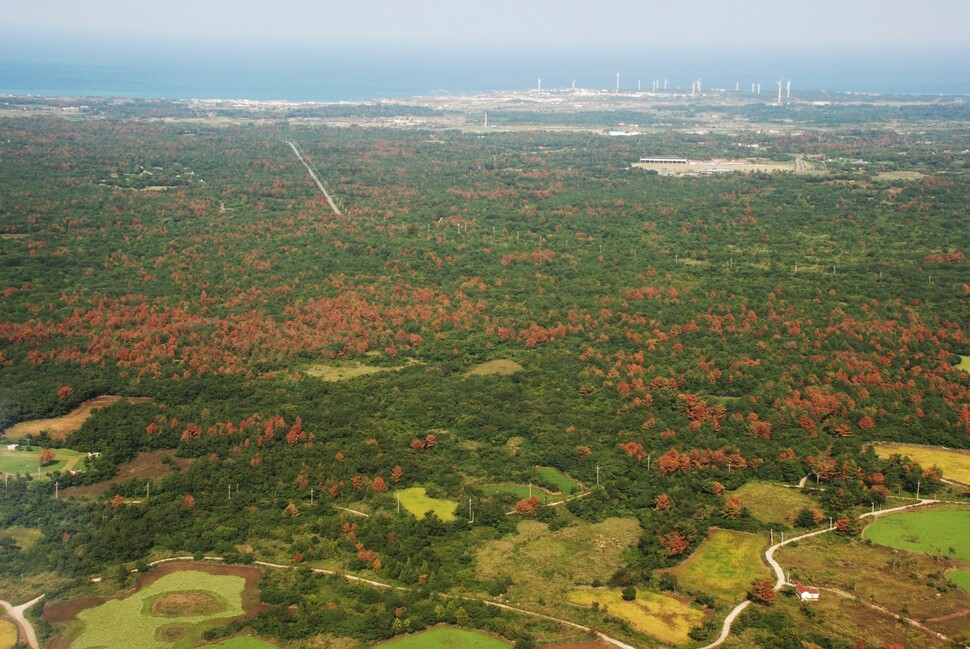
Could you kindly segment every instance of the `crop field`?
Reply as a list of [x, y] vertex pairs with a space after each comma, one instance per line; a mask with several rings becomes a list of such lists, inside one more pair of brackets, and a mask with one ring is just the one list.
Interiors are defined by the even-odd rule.
[[529, 520], [519, 523], [516, 534], [484, 543], [476, 554], [476, 576], [481, 580], [506, 579], [510, 581], [509, 598], [517, 603], [541, 606], [540, 600], [547, 600], [554, 611], [556, 605], [567, 592], [579, 586], [591, 584], [595, 581], [607, 581], [623, 563], [623, 553], [638, 540], [641, 529], [638, 522], [631, 518], [611, 518], [597, 524], [584, 523], [552, 532], [545, 523]]
[[428, 631], [405, 636], [388, 641], [377, 646], [383, 649], [466, 649], [507, 649], [513, 645], [495, 637], [479, 632], [471, 631], [458, 628], [440, 627]]
[[412, 487], [394, 492], [399, 499], [402, 506], [418, 518], [423, 518], [428, 511], [433, 511], [441, 521], [452, 521], [456, 519], [457, 502], [429, 497], [424, 487]]
[[575, 480], [554, 468], [546, 467], [537, 467], [536, 472], [540, 479], [557, 487], [561, 493], [565, 496], [571, 495], [572, 493], [581, 489], [581, 485]]
[[0, 618], [0, 649], [10, 649], [16, 645], [18, 638], [18, 628], [11, 622]]
[[[822, 535], [780, 548], [775, 557], [788, 573], [790, 580], [817, 587], [837, 588], [896, 613], [904, 606], [908, 609], [910, 617], [929, 620], [953, 616], [970, 608], [970, 594], [958, 589], [946, 589], [947, 579], [943, 574], [946, 568], [955, 564], [947, 558], [941, 562], [925, 554], [903, 551], [858, 540], [846, 540], [833, 535]], [[946, 633], [945, 620], [941, 623], [927, 624], [933, 629]]]
[[599, 610], [628, 622], [636, 629], [668, 644], [681, 644], [688, 642], [690, 629], [703, 623], [705, 614], [680, 599], [663, 594], [639, 591], [634, 601], [623, 601], [620, 589], [577, 589], [567, 593], [567, 601], [584, 606], [592, 606], [598, 603]]
[[181, 471], [187, 469], [195, 459], [174, 457], [172, 451], [164, 450], [140, 452], [134, 459], [119, 466], [118, 470], [115, 476], [109, 480], [90, 485], [66, 489], [63, 493], [67, 496], [100, 496], [107, 492], [112, 485], [133, 478], [141, 480], [157, 480], [163, 478], [172, 472], [172, 467], [166, 462], [162, 462], [166, 458], [171, 458]]
[[886, 443], [874, 445], [874, 449], [877, 455], [882, 458], [888, 458], [896, 454], [908, 457], [926, 468], [937, 466], [942, 469], [944, 478], [970, 485], [970, 452], [963, 450], [938, 448], [907, 444]]
[[24, 449], [19, 449], [15, 451], [9, 451], [5, 446], [0, 449], [0, 472], [15, 474], [47, 475], [55, 471], [66, 471], [78, 468], [83, 468], [86, 460], [86, 453], [64, 449], [52, 449], [55, 455], [55, 460], [46, 466], [41, 467], [39, 460], [41, 449], [33, 446], [30, 450]]
[[[67, 414], [59, 417], [21, 422], [4, 431], [4, 438], [18, 439], [28, 435], [38, 435], [46, 430], [54, 440], [64, 440], [68, 434], [79, 429], [95, 409], [107, 407], [123, 399], [123, 397], [111, 395], [103, 395], [84, 402]], [[141, 403], [150, 402], [152, 399], [141, 397], [126, 398], [131, 403]]]
[[111, 599], [98, 606], [80, 611], [76, 617], [84, 626], [71, 644], [73, 649], [84, 649], [90, 647], [127, 647], [133, 649], [149, 649], [187, 646], [195, 642], [211, 622], [245, 615], [242, 596], [247, 582], [243, 577], [225, 574], [213, 574], [196, 570], [181, 570], [163, 576], [140, 590], [121, 599]]
[[742, 506], [747, 507], [752, 516], [763, 522], [784, 525], [791, 525], [795, 516], [800, 509], [818, 507], [817, 502], [797, 489], [771, 484], [756, 482], [749, 482], [731, 493], [740, 500]]
[[879, 544], [895, 548], [928, 554], [937, 557], [948, 557], [970, 562], [970, 508], [935, 508], [912, 512], [906, 512], [881, 517], [865, 529], [864, 534], [865, 538]]
[[677, 576], [679, 582], [686, 587], [696, 591], [710, 593], [726, 604], [736, 602], [743, 598], [752, 581], [756, 578], [769, 576], [770, 572], [761, 557], [769, 542], [767, 537], [756, 534], [718, 529], [711, 529], [707, 538], [690, 557], [670, 571]]

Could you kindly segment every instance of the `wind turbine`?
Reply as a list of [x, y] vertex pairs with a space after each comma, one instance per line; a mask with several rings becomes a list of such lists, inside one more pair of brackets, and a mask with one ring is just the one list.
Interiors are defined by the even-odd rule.
[[779, 106], [782, 102], [782, 80], [780, 79], [777, 81], [778, 89], [777, 103]]
[[616, 92], [619, 93], [620, 87], [620, 74], [618, 71], [616, 74]]
[[790, 99], [791, 87], [791, 80], [790, 78], [787, 82], [786, 93], [786, 99]]
[[539, 77], [537, 83], [537, 95], [541, 95], [541, 77]]

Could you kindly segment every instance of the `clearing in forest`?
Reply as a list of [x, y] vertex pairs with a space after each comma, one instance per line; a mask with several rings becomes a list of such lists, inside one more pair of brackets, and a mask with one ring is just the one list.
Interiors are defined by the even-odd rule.
[[[38, 435], [42, 432], [47, 431], [53, 440], [65, 440], [68, 434], [79, 429], [91, 414], [93, 410], [109, 406], [125, 398], [112, 395], [103, 395], [86, 401], [67, 414], [59, 417], [21, 422], [4, 431], [4, 437], [11, 439], [18, 439], [28, 435]], [[134, 404], [151, 402], [152, 398], [142, 397], [128, 397], [127, 402]]]
[[970, 356], [963, 355], [959, 357], [962, 359], [958, 366], [958, 368], [970, 374]]
[[[904, 608], [912, 619], [926, 620], [931, 629], [947, 635], [963, 632], [967, 620], [958, 616], [970, 608], [970, 595], [959, 589], [949, 589], [944, 596], [936, 596], [949, 586], [944, 571], [947, 565], [954, 565], [948, 558], [941, 563], [933, 557], [920, 553], [904, 551], [866, 542], [859, 538], [847, 539], [835, 534], [824, 534], [782, 547], [775, 554], [775, 558], [787, 572], [791, 581], [817, 587], [834, 588], [851, 593], [862, 601], [879, 605], [894, 613], [901, 613]], [[898, 628], [899, 622], [880, 612], [881, 619]], [[822, 590], [822, 601], [835, 597]], [[842, 603], [848, 606], [849, 600], [842, 599]]]
[[866, 528], [863, 535], [867, 539], [879, 544], [905, 550], [924, 553], [936, 557], [945, 557], [970, 562], [970, 509], [962, 508], [945, 508], [941, 507], [882, 516]]
[[581, 487], [580, 483], [557, 469], [549, 467], [536, 467], [536, 472], [540, 480], [554, 485], [564, 496], [568, 496], [575, 492], [580, 491]]
[[476, 578], [483, 582], [504, 582], [508, 584], [508, 598], [514, 603], [537, 607], [553, 613], [561, 609], [562, 599], [566, 593], [580, 586], [606, 581], [624, 564], [623, 553], [638, 541], [641, 531], [639, 522], [632, 518], [609, 518], [600, 523], [594, 524], [583, 522], [552, 532], [547, 524], [532, 520], [519, 522], [516, 534], [484, 542], [476, 554]]
[[517, 362], [507, 359], [498, 359], [496, 360], [488, 361], [477, 365], [466, 372], [464, 376], [506, 375], [510, 375], [524, 370], [524, 368]]
[[399, 499], [401, 506], [418, 518], [423, 518], [428, 511], [433, 511], [437, 517], [443, 521], [451, 521], [456, 520], [457, 503], [449, 500], [429, 497], [424, 487], [412, 487], [406, 489], [395, 491], [394, 495]]
[[399, 637], [378, 645], [382, 649], [440, 649], [456, 648], [469, 649], [507, 649], [513, 645], [495, 637], [481, 632], [449, 627], [439, 627], [423, 632]]
[[111, 485], [133, 478], [141, 480], [157, 480], [166, 476], [172, 471], [172, 463], [185, 471], [195, 458], [176, 458], [172, 450], [163, 450], [138, 453], [134, 459], [119, 466], [118, 470], [115, 476], [109, 480], [95, 484], [65, 489], [63, 493], [67, 496], [102, 496], [107, 492]]
[[818, 504], [814, 499], [796, 489], [778, 485], [756, 482], [749, 482], [729, 494], [738, 498], [742, 506], [747, 508], [752, 516], [762, 522], [783, 525], [791, 525], [799, 510], [806, 508], [817, 508]]
[[209, 649], [277, 649], [277, 646], [267, 641], [257, 638], [249, 636], [238, 636], [223, 641], [213, 645], [205, 645]]
[[688, 642], [690, 629], [703, 623], [706, 614], [678, 598], [663, 594], [642, 591], [638, 591], [634, 600], [624, 601], [620, 589], [577, 589], [567, 593], [567, 601], [584, 606], [598, 605], [599, 611], [626, 621], [637, 630], [652, 636], [667, 644], [680, 644]]
[[50, 449], [54, 454], [54, 460], [45, 466], [40, 465], [41, 448], [36, 446], [28, 448], [23, 446], [16, 450], [10, 450], [5, 446], [0, 448], [0, 473], [31, 475], [47, 475], [55, 471], [68, 471], [76, 469], [83, 469], [87, 454], [67, 449]]
[[27, 550], [44, 536], [40, 529], [17, 526], [9, 526], [0, 531], [0, 539], [7, 538], [11, 539], [17, 546], [23, 550]]
[[769, 543], [767, 537], [757, 534], [712, 528], [707, 538], [690, 557], [670, 571], [678, 578], [678, 582], [690, 590], [712, 594], [724, 604], [735, 603], [743, 598], [752, 581], [756, 578], [770, 576], [770, 570], [762, 560], [762, 555]]
[[943, 471], [943, 478], [970, 485], [970, 452], [962, 450], [923, 446], [907, 444], [882, 443], [874, 445], [874, 451], [881, 458], [887, 458], [898, 454], [909, 458], [926, 468], [937, 466]]

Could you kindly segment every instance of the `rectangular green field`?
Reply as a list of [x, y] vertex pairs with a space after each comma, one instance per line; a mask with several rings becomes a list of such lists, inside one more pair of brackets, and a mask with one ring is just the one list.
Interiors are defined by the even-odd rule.
[[735, 603], [743, 598], [752, 581], [757, 578], [770, 576], [770, 570], [761, 558], [769, 543], [768, 538], [757, 534], [717, 529], [711, 529], [708, 537], [689, 558], [670, 571], [677, 576], [679, 583], [692, 590], [713, 595], [723, 603]]
[[565, 496], [571, 495], [574, 492], [580, 490], [580, 484], [575, 480], [554, 468], [548, 467], [537, 467], [536, 472], [540, 479], [555, 486]]
[[424, 487], [412, 487], [407, 489], [396, 491], [395, 496], [399, 499], [401, 506], [418, 518], [423, 518], [428, 511], [433, 511], [437, 517], [443, 521], [451, 521], [456, 520], [457, 503], [453, 501], [428, 497]]
[[[510, 484], [494, 484], [492, 485], [487, 485], [483, 487], [483, 492], [488, 495], [499, 494], [510, 494], [520, 499], [528, 498], [530, 495], [530, 489], [528, 485]], [[561, 498], [561, 496], [552, 497], [541, 489], [534, 486], [531, 490], [531, 495], [537, 497], [543, 502]]]
[[954, 449], [948, 449], [905, 444], [886, 443], [873, 445], [875, 452], [881, 458], [888, 458], [896, 454], [907, 457], [918, 463], [925, 468], [936, 466], [943, 470], [943, 478], [970, 485], [970, 452]]
[[731, 494], [739, 499], [743, 507], [747, 507], [753, 517], [765, 523], [773, 523], [781, 525], [791, 525], [797, 512], [804, 508], [818, 507], [818, 503], [813, 499], [797, 489], [771, 484], [756, 482], [748, 482]]

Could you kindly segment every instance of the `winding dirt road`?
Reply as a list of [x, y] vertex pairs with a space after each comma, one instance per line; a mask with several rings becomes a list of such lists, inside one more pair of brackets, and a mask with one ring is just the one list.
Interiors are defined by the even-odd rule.
[[24, 615], [24, 611], [40, 601], [45, 596], [42, 594], [34, 599], [18, 606], [14, 606], [8, 602], [0, 600], [0, 605], [5, 609], [7, 613], [19, 627], [22, 638], [31, 649], [39, 649], [39, 645], [32, 624], [28, 621]]

